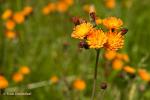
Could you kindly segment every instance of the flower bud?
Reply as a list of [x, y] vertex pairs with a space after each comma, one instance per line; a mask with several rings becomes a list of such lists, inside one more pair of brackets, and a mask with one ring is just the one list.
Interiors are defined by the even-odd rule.
[[100, 84], [100, 88], [105, 90], [107, 87], [107, 83], [105, 82], [103, 82]]

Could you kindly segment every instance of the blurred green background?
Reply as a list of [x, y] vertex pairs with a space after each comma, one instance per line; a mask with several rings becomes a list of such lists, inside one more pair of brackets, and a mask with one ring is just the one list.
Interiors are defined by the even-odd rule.
[[[42, 12], [43, 7], [50, 2], [55, 2], [59, 0], [0, 0], [0, 14], [2, 14], [8, 7], [14, 11], [19, 11], [26, 6], [33, 6], [33, 14], [30, 15], [23, 24], [17, 25], [15, 29], [19, 35], [18, 39], [14, 41], [8, 40], [5, 36], [4, 20], [0, 19], [0, 72], [4, 74], [7, 79], [8, 79], [10, 87], [21, 86], [30, 83], [38, 82], [46, 80], [49, 80], [52, 75], [56, 75], [61, 78], [62, 77], [68, 77], [70, 76], [84, 79], [86, 83], [86, 90], [79, 92], [75, 91], [71, 92], [71, 96], [70, 98], [64, 95], [68, 93], [63, 93], [64, 83], [57, 85], [50, 85], [38, 88], [32, 90], [28, 90], [33, 94], [30, 96], [0, 96], [0, 100], [10, 100], [8, 99], [17, 100], [35, 100], [33, 99], [42, 100], [90, 100], [91, 93], [93, 81], [92, 82], [94, 68], [93, 64], [95, 63], [95, 51], [91, 49], [92, 50], [79, 50], [77, 45], [79, 41], [71, 38], [72, 28], [73, 30], [73, 24], [70, 20], [72, 16], [79, 16], [88, 19], [89, 17], [88, 13], [84, 12], [83, 7], [86, 4], [92, 4], [95, 6], [97, 14], [100, 18], [104, 18], [110, 16], [114, 16], [118, 17], [122, 19], [125, 27], [129, 30], [125, 38], [125, 45], [121, 52], [127, 53], [129, 56], [131, 61], [130, 64], [136, 68], [142, 67], [150, 70], [149, 66], [150, 64], [150, 4], [150, 0], [116, 0], [116, 6], [114, 9], [110, 9], [106, 8], [104, 4], [104, 0], [74, 0], [74, 4], [64, 13], [55, 12], [45, 16]], [[97, 94], [102, 94], [103, 100], [131, 100], [126, 98], [128, 96], [128, 92], [126, 92], [126, 96], [116, 97], [121, 93], [118, 91], [124, 91], [124, 83], [121, 83], [122, 87], [120, 90], [114, 89], [111, 83], [108, 88], [105, 92], [99, 90], [99, 82], [108, 80], [100, 76], [101, 68], [99, 66], [99, 73], [98, 77]], [[12, 74], [17, 70], [19, 65], [25, 65], [30, 67], [31, 73], [24, 79], [22, 83], [18, 84], [14, 83], [11, 78]], [[134, 93], [132, 100], [150, 100], [150, 90], [148, 87], [147, 90], [142, 93], [138, 92]], [[96, 100], [101, 100], [97, 98]]]

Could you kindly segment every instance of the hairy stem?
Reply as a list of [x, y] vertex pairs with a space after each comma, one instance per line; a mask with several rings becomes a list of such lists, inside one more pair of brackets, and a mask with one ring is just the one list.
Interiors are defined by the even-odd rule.
[[96, 88], [96, 87], [97, 73], [98, 63], [100, 51], [99, 49], [97, 50], [96, 51], [97, 55], [96, 53], [96, 60], [94, 74], [93, 87], [92, 93], [91, 100], [95, 100], [94, 99]]

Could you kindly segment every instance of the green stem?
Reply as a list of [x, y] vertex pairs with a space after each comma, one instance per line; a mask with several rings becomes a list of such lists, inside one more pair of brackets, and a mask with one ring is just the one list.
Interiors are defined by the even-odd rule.
[[97, 73], [98, 63], [100, 51], [99, 49], [97, 50], [95, 51], [97, 51], [96, 60], [94, 74], [93, 87], [92, 93], [91, 100], [95, 100], [94, 99], [96, 88]]

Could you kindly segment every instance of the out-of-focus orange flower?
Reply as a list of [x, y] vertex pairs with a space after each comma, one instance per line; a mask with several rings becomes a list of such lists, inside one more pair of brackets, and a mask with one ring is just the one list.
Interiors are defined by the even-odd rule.
[[114, 17], [109, 17], [104, 19], [103, 20], [103, 25], [109, 29], [117, 29], [123, 25], [123, 23], [121, 19]]
[[86, 84], [84, 80], [78, 79], [76, 79], [73, 83], [73, 88], [80, 91], [84, 90], [86, 88]]
[[94, 5], [87, 5], [89, 4], [83, 6], [83, 10], [88, 13], [95, 12], [96, 12], [95, 7]]
[[108, 50], [117, 50], [123, 47], [124, 43], [124, 37], [121, 33], [113, 32], [108, 32], [106, 33], [108, 40], [107, 38], [107, 43], [105, 44], [105, 48]]
[[123, 64], [122, 60], [118, 59], [115, 59], [112, 63], [112, 68], [115, 70], [121, 70], [123, 68]]
[[87, 37], [87, 42], [90, 48], [96, 48], [97, 49], [103, 47], [104, 43], [106, 43], [107, 39], [107, 38], [103, 31], [101, 30], [92, 29], [88, 34]]
[[50, 10], [48, 6], [46, 6], [42, 9], [42, 13], [45, 15], [48, 15], [50, 12]]
[[14, 39], [16, 36], [17, 35], [16, 32], [12, 31], [6, 31], [6, 33], [5, 34], [8, 39]]
[[147, 82], [150, 81], [150, 74], [144, 69], [140, 69], [139, 68], [138, 73], [141, 79]]
[[126, 54], [122, 54], [122, 58], [125, 62], [129, 62], [129, 56]]
[[30, 70], [28, 66], [21, 66], [21, 68], [19, 70], [20, 73], [24, 75], [26, 75], [30, 73]]
[[14, 74], [12, 78], [14, 81], [15, 82], [17, 83], [23, 81], [24, 77], [23, 74], [22, 74], [18, 72]]
[[25, 16], [20, 12], [16, 12], [18, 13], [15, 13], [13, 17], [14, 21], [18, 24], [22, 24], [25, 20]]
[[116, 0], [105, 0], [105, 6], [110, 9], [111, 9], [115, 8], [116, 4]]
[[71, 6], [74, 2], [74, 0], [62, 0], [69, 6]]
[[102, 19], [98, 18], [95, 20], [97, 25], [102, 24]]
[[54, 76], [53, 76], [50, 78], [50, 82], [53, 84], [58, 83], [59, 79], [55, 74]]
[[27, 16], [33, 12], [33, 8], [29, 6], [27, 6], [23, 9], [22, 14], [25, 16]]
[[13, 20], [9, 20], [5, 22], [7, 23], [5, 25], [8, 30], [13, 30], [14, 29], [16, 24], [15, 23]]
[[123, 66], [123, 70], [128, 73], [133, 74], [135, 74], [136, 70], [133, 68], [129, 66], [125, 66], [124, 68]]
[[46, 6], [49, 8], [50, 12], [52, 12], [56, 10], [56, 4], [54, 3], [50, 3]]
[[6, 77], [0, 76], [0, 89], [3, 89], [8, 87], [8, 81], [4, 78]]
[[67, 11], [68, 7], [68, 6], [65, 2], [61, 1], [59, 1], [59, 3], [58, 1], [56, 5], [57, 7], [57, 11], [61, 13], [63, 13]]
[[79, 39], [84, 39], [84, 38], [93, 27], [94, 26], [90, 23], [82, 23], [82, 24], [75, 26], [76, 27], [72, 30], [74, 30], [72, 34], [71, 33], [71, 37]]
[[11, 9], [9, 9], [5, 10], [5, 11], [2, 15], [2, 19], [5, 20], [9, 19], [12, 15], [13, 14]]
[[116, 56], [117, 53], [115, 51], [107, 50], [105, 54], [106, 55], [104, 55], [107, 60], [113, 60]]

